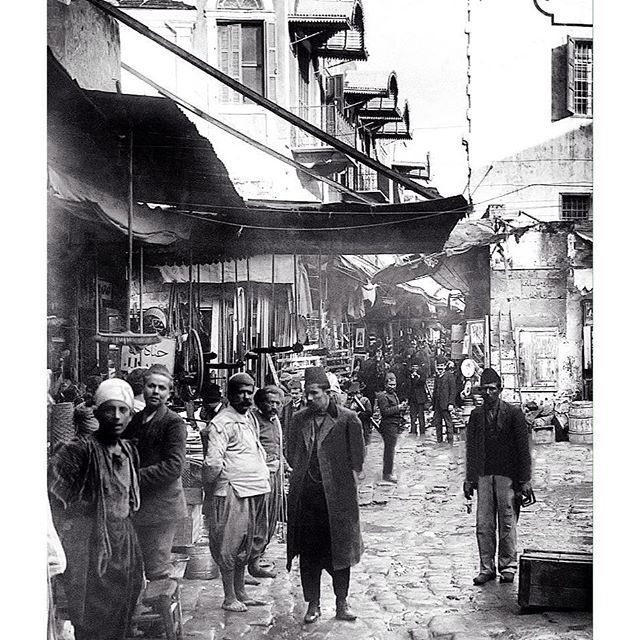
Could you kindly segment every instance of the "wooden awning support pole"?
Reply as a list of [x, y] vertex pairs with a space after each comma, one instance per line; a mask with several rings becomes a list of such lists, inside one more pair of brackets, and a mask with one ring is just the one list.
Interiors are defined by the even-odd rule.
[[424, 187], [418, 184], [310, 123], [246, 86], [156, 33], [145, 25], [109, 3], [105, 0], [87, 0], [93, 5], [138, 33], [148, 38], [233, 90], [286, 121], [383, 175], [397, 183], [429, 200], [433, 199], [432, 193]]
[[221, 121], [176, 95], [155, 82], [122, 61], [122, 68], [155, 89], [160, 94], [172, 100], [185, 109], [197, 115], [207, 122], [248, 144], [315, 179], [325, 183], [339, 191], [367, 204], [373, 204], [372, 200], [356, 192], [329, 178], [323, 176], [302, 164], [276, 151]]

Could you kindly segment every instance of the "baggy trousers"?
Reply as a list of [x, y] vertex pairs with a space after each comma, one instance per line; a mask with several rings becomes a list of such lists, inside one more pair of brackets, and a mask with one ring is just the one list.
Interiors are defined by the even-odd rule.
[[435, 425], [436, 431], [437, 442], [443, 442], [443, 432], [442, 423], [444, 419], [446, 427], [447, 441], [452, 444], [453, 440], [453, 423], [451, 413], [447, 410], [436, 408], [433, 415], [433, 424]]
[[489, 475], [478, 477], [478, 494], [476, 531], [480, 560], [480, 573], [495, 573], [496, 569], [495, 561], [496, 551], [496, 519], [498, 530], [498, 572], [517, 570], [517, 522], [519, 514], [519, 508], [516, 503], [512, 479], [501, 475]]

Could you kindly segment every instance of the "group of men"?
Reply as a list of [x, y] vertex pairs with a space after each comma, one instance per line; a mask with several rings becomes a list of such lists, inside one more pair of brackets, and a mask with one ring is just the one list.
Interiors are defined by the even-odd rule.
[[[282, 390], [274, 386], [256, 390], [254, 381], [246, 372], [233, 375], [227, 383], [228, 406], [216, 401], [203, 435], [204, 451], [203, 478], [210, 551], [221, 572], [224, 591], [223, 608], [237, 613], [265, 603], [246, 593], [246, 573], [255, 578], [274, 577], [275, 573], [262, 558], [279, 520], [287, 520], [287, 570], [298, 556], [304, 600], [309, 604], [303, 622], [314, 623], [320, 616], [320, 584], [323, 569], [331, 575], [338, 620], [356, 620], [347, 600], [351, 567], [359, 562], [363, 549], [358, 506], [358, 485], [363, 479], [366, 431], [358, 415], [371, 418], [371, 406], [360, 387], [351, 387], [346, 407], [337, 402], [325, 370], [319, 366], [305, 369], [304, 392], [294, 384], [296, 403], [286, 418], [286, 435], [278, 416], [285, 415]], [[49, 470], [49, 489], [54, 519], [68, 560], [62, 579], [77, 640], [121, 640], [125, 637], [144, 577], [149, 581], [167, 579], [171, 574], [171, 548], [178, 521], [187, 514], [180, 476], [185, 462], [185, 422], [165, 405], [173, 389], [171, 374], [163, 367], [152, 367], [143, 373], [144, 408], [134, 415], [134, 393], [128, 382], [114, 378], [100, 383], [93, 400], [98, 430], [60, 446], [52, 453]], [[521, 411], [500, 399], [501, 381], [493, 369], [485, 369], [480, 382], [484, 405], [473, 410], [468, 426], [466, 478], [463, 489], [467, 498], [478, 492], [477, 535], [481, 568], [473, 583], [482, 585], [496, 577], [496, 523], [498, 530], [498, 571], [503, 582], [512, 582], [516, 567], [516, 526], [521, 500], [531, 497], [531, 467], [527, 428]], [[380, 429], [385, 445], [383, 476], [393, 481], [393, 453], [402, 409], [395, 392], [395, 375], [385, 373], [385, 390], [376, 397], [382, 418]], [[284, 474], [290, 478], [285, 510], [283, 503]], [[441, 412], [451, 412], [450, 406], [440, 406]]]

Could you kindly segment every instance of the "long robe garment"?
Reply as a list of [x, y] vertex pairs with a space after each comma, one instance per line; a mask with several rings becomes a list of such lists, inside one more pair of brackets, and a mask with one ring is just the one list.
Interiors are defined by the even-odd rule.
[[[364, 463], [365, 447], [361, 424], [354, 411], [336, 405], [332, 400], [316, 439], [318, 463], [327, 504], [331, 542], [331, 557], [333, 568], [337, 570], [349, 567], [358, 563], [364, 548], [360, 528], [357, 484], [353, 472], [360, 472]], [[307, 407], [294, 415], [289, 435], [289, 452], [292, 469], [288, 502], [287, 539], [287, 570], [291, 569], [292, 560], [300, 553], [299, 533], [302, 528], [303, 496], [304, 483], [314, 446], [313, 436], [314, 413]]]
[[125, 638], [142, 584], [142, 558], [130, 514], [139, 507], [138, 458], [134, 448], [128, 441], [120, 440], [121, 450], [114, 456], [113, 452], [93, 436], [86, 436], [61, 445], [52, 456], [49, 465], [49, 491], [54, 519], [67, 559], [67, 568], [62, 578], [71, 621], [74, 626], [76, 640], [121, 640]]

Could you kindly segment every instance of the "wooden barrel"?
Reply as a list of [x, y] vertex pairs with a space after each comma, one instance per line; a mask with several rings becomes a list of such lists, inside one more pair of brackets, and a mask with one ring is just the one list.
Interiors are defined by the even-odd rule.
[[180, 547], [173, 547], [172, 551], [175, 553], [186, 554], [189, 558], [184, 575], [185, 579], [192, 580], [210, 580], [219, 577], [219, 570], [212, 557], [209, 548], [207, 544], [197, 544]]
[[593, 410], [592, 401], [573, 401], [570, 406], [569, 413], [568, 429], [569, 441], [573, 443], [588, 444], [592, 444], [593, 417], [592, 419]]

